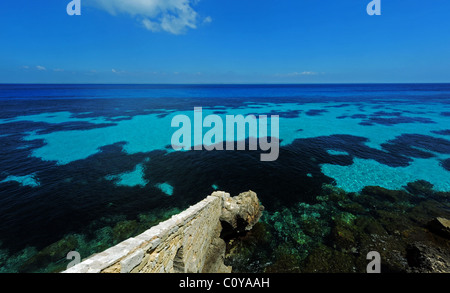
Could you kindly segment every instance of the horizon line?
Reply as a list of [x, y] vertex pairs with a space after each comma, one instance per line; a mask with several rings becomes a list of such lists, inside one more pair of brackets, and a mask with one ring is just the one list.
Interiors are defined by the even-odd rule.
[[399, 85], [404, 84], [404, 85], [421, 84], [450, 84], [450, 80], [449, 82], [327, 82], [319, 83], [321, 82], [313, 83], [269, 83], [271, 82], [263, 83], [244, 83], [226, 83], [228, 82], [220, 83], [113, 83], [115, 82], [107, 83], [109, 82], [101, 83], [86, 83], [82, 82], [76, 83], [69, 83], [35, 82], [30, 82], [22, 83], [24, 82], [12, 83], [4, 83], [0, 82], [0, 85], [376, 85], [376, 84], [380, 85], [395, 84]]

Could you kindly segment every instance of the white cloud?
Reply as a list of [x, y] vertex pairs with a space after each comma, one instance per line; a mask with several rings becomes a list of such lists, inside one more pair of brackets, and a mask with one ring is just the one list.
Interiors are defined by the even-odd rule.
[[142, 20], [143, 25], [149, 30], [155, 32], [160, 31], [160, 24], [156, 22], [154, 22], [146, 18]]
[[320, 74], [318, 72], [308, 71], [304, 71], [302, 72], [295, 72], [284, 74], [277, 74], [274, 76], [281, 77], [287, 77], [304, 76], [311, 76]]
[[203, 21], [204, 24], [211, 23], [212, 22], [212, 18], [209, 16], [208, 16], [204, 18]]
[[[174, 34], [182, 34], [189, 28], [193, 29], [197, 28], [197, 24], [199, 21], [198, 13], [191, 7], [200, 0], [86, 0], [86, 2], [106, 11], [113, 15], [123, 14], [127, 14], [135, 18], [147, 29], [154, 32], [161, 31], [165, 31]], [[210, 23], [213, 20], [209, 17], [207, 17], [202, 20]]]
[[305, 71], [301, 72], [294, 72], [290, 74], [287, 75], [294, 76], [309, 75], [315, 75], [319, 74], [316, 72], [308, 71]]
[[122, 74], [126, 73], [126, 71], [114, 69], [115, 68], [111, 69], [111, 72], [115, 74]]
[[40, 65], [36, 66], [36, 69], [40, 71], [46, 71], [47, 70], [46, 67], [42, 66], [38, 66]]
[[300, 74], [302, 75], [317, 75], [318, 73], [317, 72], [305, 71]]

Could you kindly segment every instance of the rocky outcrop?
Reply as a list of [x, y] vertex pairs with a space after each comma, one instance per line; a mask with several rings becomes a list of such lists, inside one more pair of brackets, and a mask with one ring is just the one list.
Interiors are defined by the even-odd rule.
[[436, 234], [437, 234], [448, 239], [450, 239], [450, 220], [446, 219], [447, 218], [436, 217], [436, 218], [429, 222], [428, 225], [429, 230]]
[[450, 273], [450, 253], [446, 250], [439, 247], [435, 247], [422, 243], [418, 242], [408, 245], [407, 250], [407, 256], [406, 256], [409, 266], [408, 272], [417, 273]]
[[220, 219], [221, 221], [229, 224], [232, 228], [238, 232], [249, 231], [259, 220], [262, 214], [264, 207], [261, 205], [257, 196], [253, 191], [247, 191], [249, 192], [242, 193], [237, 196], [231, 198], [227, 193], [223, 197], [223, 204], [222, 211]]
[[65, 271], [67, 273], [162, 273], [224, 273], [231, 272], [232, 268], [224, 264], [226, 244], [220, 236], [224, 225], [239, 229], [250, 230], [259, 219], [263, 209], [255, 193], [251, 191], [245, 192], [233, 198], [227, 193], [217, 191], [195, 205], [135, 237], [127, 239], [119, 244], [89, 258]]
[[433, 184], [430, 183], [424, 180], [416, 180], [418, 181], [411, 182], [407, 184], [406, 189], [409, 192], [414, 195], [423, 196], [429, 196], [433, 194]]
[[233, 272], [240, 273], [256, 272], [261, 273], [313, 273], [317, 272], [330, 273], [347, 273], [351, 272], [366, 273], [368, 263], [367, 254], [372, 251], [379, 252], [381, 257], [381, 273], [429, 272], [445, 272], [450, 264], [450, 240], [443, 232], [449, 227], [443, 219], [450, 219], [450, 192], [437, 192], [432, 190], [432, 185], [424, 181], [417, 181], [408, 184], [408, 188], [400, 190], [391, 190], [376, 186], [370, 186], [357, 193], [345, 191], [332, 185], [323, 185], [321, 192], [313, 203], [299, 202], [276, 210], [268, 209], [251, 231], [227, 243], [226, 265], [233, 265]]

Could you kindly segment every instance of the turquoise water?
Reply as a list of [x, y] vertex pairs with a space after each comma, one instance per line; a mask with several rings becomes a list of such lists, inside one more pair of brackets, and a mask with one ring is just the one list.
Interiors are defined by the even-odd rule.
[[0, 183], [15, 182], [16, 182], [23, 186], [35, 187], [39, 187], [40, 185], [39, 181], [35, 178], [35, 175], [31, 174], [32, 175], [19, 176], [15, 176], [11, 175], [6, 178], [2, 181]]
[[[293, 118], [281, 117], [280, 126], [281, 146], [291, 144], [295, 139], [299, 139], [328, 136], [335, 134], [350, 135], [367, 138], [366, 145], [371, 148], [382, 150], [382, 145], [394, 139], [400, 134], [417, 134], [445, 138], [446, 136], [433, 133], [445, 129], [449, 124], [449, 118], [440, 114], [442, 110], [436, 111], [436, 104], [422, 105], [424, 104], [410, 105], [406, 108], [410, 113], [402, 114], [402, 118], [417, 118], [417, 113], [426, 113], [426, 123], [398, 123], [394, 125], [376, 124], [372, 126], [360, 125], [367, 118], [338, 118], [347, 114], [362, 113], [367, 116], [380, 112], [376, 105], [351, 106], [329, 110], [325, 107], [334, 105], [329, 103], [311, 103], [301, 105], [289, 104], [267, 104], [259, 108], [230, 109], [219, 115], [225, 120], [225, 115], [262, 115], [268, 113], [281, 113], [298, 110], [304, 112], [321, 109], [328, 111], [317, 115], [303, 115]], [[170, 127], [172, 118], [176, 115], [186, 115], [193, 118], [193, 111], [178, 111], [161, 118], [156, 114], [138, 115], [126, 120], [116, 121], [113, 126], [86, 130], [57, 131], [43, 134], [32, 132], [23, 137], [24, 141], [44, 140], [45, 145], [32, 151], [32, 156], [45, 161], [54, 161], [61, 166], [79, 160], [83, 160], [100, 152], [101, 147], [125, 141], [123, 150], [128, 154], [164, 150], [171, 140], [172, 135], [176, 129]], [[386, 188], [397, 189], [413, 179], [423, 179], [433, 183], [438, 190], [450, 191], [449, 173], [439, 163], [449, 157], [448, 153], [441, 154], [427, 150], [434, 156], [426, 159], [415, 159], [409, 162], [409, 166], [400, 168], [387, 166], [373, 160], [357, 159], [349, 166], [342, 166], [331, 164], [322, 164], [322, 170], [326, 175], [335, 179], [340, 187], [348, 191], [357, 191], [368, 185], [378, 185]], [[108, 118], [103, 117], [83, 118], [75, 117], [66, 111], [26, 116], [21, 116], [8, 120], [8, 124], [21, 121], [40, 122], [51, 124], [82, 121], [94, 124], [105, 123], [109, 120], [123, 117]], [[115, 182], [119, 185], [142, 186], [146, 184], [141, 174], [142, 165], [137, 165], [135, 172], [119, 175], [121, 179]], [[404, 113], [405, 105], [398, 106], [390, 106], [386, 116], [376, 115], [387, 120], [392, 117], [390, 113]], [[346, 154], [338, 150], [328, 149], [329, 153], [333, 155]], [[214, 113], [214, 110], [203, 110], [203, 117]], [[237, 138], [239, 140], [248, 138], [248, 134]], [[194, 134], [190, 145], [194, 145]], [[151, 163], [146, 164], [151, 167]]]
[[130, 172], [126, 172], [121, 174], [115, 175], [111, 175], [104, 177], [108, 180], [116, 181], [114, 183], [120, 186], [127, 186], [131, 187], [138, 186], [143, 187], [148, 184], [148, 181], [144, 179], [144, 172], [143, 170], [144, 166], [141, 162], [141, 164], [138, 164], [134, 170]]
[[[255, 191], [274, 220], [287, 207], [317, 204], [317, 197], [322, 191], [322, 186], [330, 184], [347, 192], [360, 192], [365, 186], [378, 186], [390, 189], [404, 189], [407, 183], [418, 180], [425, 180], [432, 184], [435, 191], [450, 191], [450, 84], [408, 85], [96, 85], [0, 85], [0, 148], [0, 263], [3, 256], [18, 260], [6, 270], [34, 271], [47, 265], [44, 261], [37, 266], [36, 255], [50, 245], [56, 243], [94, 253], [130, 235], [123, 231], [139, 232], [169, 215], [197, 202], [215, 190], [224, 190], [234, 195], [250, 189]], [[256, 115], [279, 115], [279, 135], [267, 134], [281, 141], [278, 160], [271, 162], [261, 162], [260, 151], [174, 151], [171, 147], [171, 138], [176, 129], [170, 126], [175, 115], [186, 115], [194, 122], [194, 107], [202, 107], [203, 118], [214, 113], [225, 121], [227, 115]], [[245, 140], [249, 138], [247, 133], [232, 138], [224, 136], [223, 140]], [[202, 133], [193, 135], [189, 145], [194, 146], [195, 139], [211, 130], [205, 127]], [[21, 267], [27, 261], [33, 260], [33, 265]], [[314, 210], [312, 217], [318, 219], [320, 213]]]

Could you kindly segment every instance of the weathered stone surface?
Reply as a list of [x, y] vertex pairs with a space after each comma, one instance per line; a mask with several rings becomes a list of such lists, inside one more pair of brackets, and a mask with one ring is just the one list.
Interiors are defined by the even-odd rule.
[[409, 272], [420, 273], [450, 273], [450, 253], [446, 250], [437, 247], [433, 247], [424, 243], [417, 242], [409, 245], [407, 249], [407, 254], [406, 258], [410, 267]]
[[224, 258], [226, 250], [226, 244], [224, 240], [220, 238], [214, 238], [214, 239], [210, 246], [205, 262], [204, 266], [201, 272], [204, 273], [231, 273], [232, 269], [231, 267], [224, 264]]
[[450, 220], [449, 220], [445, 218], [437, 217], [428, 223], [428, 228], [433, 232], [437, 234], [446, 238], [450, 239]]
[[239, 229], [243, 228], [248, 231], [258, 222], [264, 209], [263, 205], [260, 205], [259, 200], [256, 194], [252, 191], [248, 191], [240, 194], [238, 196], [232, 197], [226, 193], [221, 194], [217, 192], [212, 194], [217, 195], [222, 197], [223, 201], [223, 206], [221, 215], [220, 220], [229, 224], [235, 229]]
[[[255, 193], [250, 191], [233, 197], [224, 192], [216, 192], [206, 198], [195, 205], [133, 238], [128, 239], [100, 253], [65, 271], [67, 273], [151, 273], [195, 273], [199, 272], [218, 273], [231, 272], [231, 267], [224, 266], [225, 242], [220, 237], [222, 228], [221, 221], [227, 221], [235, 228], [241, 227], [247, 230], [251, 229], [258, 221], [263, 210]], [[115, 228], [119, 238], [128, 233], [128, 228], [134, 229], [133, 221], [122, 222]]]
[[144, 257], [144, 251], [140, 249], [128, 256], [120, 262], [120, 266], [121, 268], [120, 272], [123, 273], [127, 273], [131, 272], [134, 268], [140, 265], [142, 260]]

